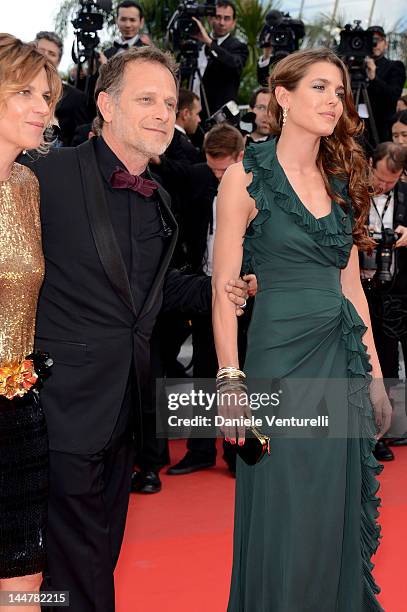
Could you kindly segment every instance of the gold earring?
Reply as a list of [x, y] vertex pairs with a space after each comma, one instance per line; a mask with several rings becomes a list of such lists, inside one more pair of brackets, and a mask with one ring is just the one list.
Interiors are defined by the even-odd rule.
[[288, 112], [288, 108], [286, 107], [284, 107], [283, 110], [282, 125], [284, 126], [286, 123]]

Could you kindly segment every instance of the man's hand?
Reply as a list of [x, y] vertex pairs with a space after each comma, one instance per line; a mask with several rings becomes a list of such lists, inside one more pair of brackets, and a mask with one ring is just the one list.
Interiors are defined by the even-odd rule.
[[144, 45], [149, 46], [153, 45], [152, 41], [148, 35], [144, 33], [140, 35], [140, 40]]
[[264, 47], [262, 51], [263, 51], [262, 56], [265, 60], [270, 58], [272, 54], [272, 51], [273, 49], [271, 45], [267, 47]]
[[400, 225], [398, 225], [395, 230], [396, 233], [400, 234], [400, 238], [396, 241], [395, 246], [396, 248], [401, 247], [406, 247], [407, 245], [407, 227]]
[[199, 29], [199, 33], [196, 34], [191, 37], [205, 44], [209, 45], [212, 43], [212, 39], [209, 35], [202, 23], [195, 17], [192, 17], [192, 20], [195, 21]]
[[103, 65], [107, 63], [108, 61], [108, 60], [105, 55], [101, 50], [98, 54], [98, 60], [100, 65]]
[[370, 80], [374, 80], [376, 76], [376, 65], [373, 58], [369, 57], [366, 58], [367, 75], [369, 79]]
[[236, 306], [236, 315], [240, 316], [243, 314], [246, 301], [249, 296], [254, 296], [257, 292], [257, 280], [255, 274], [249, 274], [237, 279], [228, 281], [225, 287], [228, 297]]

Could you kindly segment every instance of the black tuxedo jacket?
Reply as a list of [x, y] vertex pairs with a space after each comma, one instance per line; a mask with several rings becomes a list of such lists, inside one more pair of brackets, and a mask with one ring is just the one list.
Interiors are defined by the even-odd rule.
[[237, 101], [238, 92], [241, 74], [248, 58], [249, 51], [247, 45], [235, 37], [230, 35], [219, 45], [214, 41], [208, 51], [208, 63], [203, 76], [203, 83], [207, 97], [210, 114], [212, 114], [228, 101], [232, 100]]
[[396, 111], [397, 101], [401, 95], [406, 76], [404, 64], [400, 61], [392, 61], [383, 56], [376, 61], [376, 79], [369, 81], [368, 92], [376, 125], [381, 142], [391, 140], [390, 126], [392, 117]]
[[181, 235], [185, 248], [185, 256], [189, 271], [197, 274], [202, 274], [202, 268], [206, 252], [208, 231], [211, 227], [213, 222], [213, 201], [220, 184], [206, 162], [193, 165], [178, 162], [168, 159], [164, 156], [161, 161], [161, 165], [154, 168], [162, 179], [165, 187], [170, 193], [176, 192], [181, 203], [180, 214]]
[[[115, 44], [114, 43], [111, 47], [107, 48], [104, 52], [105, 58], [109, 59], [115, 55], [119, 50], [121, 47]], [[145, 46], [143, 42], [139, 39], [138, 39], [134, 45], [131, 46], [134, 47], [140, 47]]]
[[40, 181], [42, 233], [46, 269], [45, 280], [39, 297], [35, 347], [50, 353], [54, 361], [52, 372], [42, 391], [42, 401], [46, 415], [51, 449], [73, 453], [94, 453], [100, 451], [109, 440], [118, 417], [129, 376], [134, 373], [138, 394], [136, 417], [140, 418], [140, 403], [146, 393], [151, 393], [149, 342], [151, 333], [165, 293], [168, 309], [196, 306], [196, 310], [208, 308], [210, 288], [199, 278], [191, 279], [174, 270], [167, 271], [177, 237], [177, 226], [169, 206], [169, 195], [160, 186], [159, 199], [164, 232], [161, 262], [152, 286], [141, 310], [135, 311], [127, 273], [109, 217], [106, 199], [92, 140], [78, 147], [58, 149], [30, 164]]
[[61, 138], [65, 146], [70, 146], [76, 129], [80, 125], [90, 122], [92, 118], [89, 113], [87, 105], [87, 100], [85, 94], [78, 89], [64, 82], [63, 87], [63, 96], [57, 105], [55, 113], [58, 120], [61, 133]]
[[202, 160], [200, 151], [195, 147], [187, 136], [179, 130], [175, 129], [173, 138], [165, 153], [168, 158], [192, 164], [198, 163]]

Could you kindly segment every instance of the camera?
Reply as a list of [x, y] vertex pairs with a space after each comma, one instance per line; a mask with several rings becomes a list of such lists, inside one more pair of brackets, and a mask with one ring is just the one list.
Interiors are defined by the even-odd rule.
[[370, 256], [364, 252], [361, 255], [361, 268], [367, 270], [376, 270], [373, 280], [375, 286], [380, 286], [393, 280], [395, 265], [395, 259], [396, 255], [394, 245], [400, 236], [391, 228], [383, 228], [381, 232], [377, 232], [369, 231], [369, 236], [376, 241], [377, 245]]
[[299, 49], [300, 40], [305, 36], [305, 27], [303, 21], [298, 19], [294, 19], [290, 17], [289, 13], [283, 13], [277, 10], [270, 10], [265, 17], [265, 23], [259, 35], [259, 48], [273, 47], [273, 59], [277, 61], [285, 57], [291, 53]]
[[79, 30], [85, 32], [95, 32], [103, 28], [104, 20], [104, 14], [110, 13], [112, 9], [112, 0], [80, 0], [80, 4], [81, 6], [76, 17], [72, 20], [72, 24], [75, 30]]
[[208, 118], [205, 122], [204, 128], [206, 132], [211, 129], [215, 125], [226, 122], [236, 127], [238, 127], [240, 119], [240, 112], [238, 104], [234, 101], [230, 100]]
[[105, 17], [112, 11], [112, 0], [80, 0], [80, 8], [72, 23], [76, 40], [73, 42], [71, 55], [74, 62], [77, 66], [77, 74], [75, 86], [79, 88], [80, 77], [81, 73], [81, 67], [88, 61], [88, 66], [86, 79], [84, 87], [84, 92], [90, 100], [90, 76], [95, 68], [97, 54], [95, 49], [100, 42], [97, 32], [103, 28]]
[[354, 26], [346, 24], [344, 29], [340, 33], [340, 41], [337, 52], [348, 68], [350, 75], [352, 81], [367, 81], [366, 64], [366, 57], [372, 56], [375, 44], [374, 39], [374, 33], [368, 30], [364, 30], [360, 25], [361, 21], [355, 19]]
[[192, 18], [193, 17], [198, 19], [203, 17], [216, 15], [216, 0], [211, 0], [201, 5], [193, 0], [183, 0], [178, 6], [168, 23], [166, 36], [167, 42], [173, 51], [186, 55], [198, 55], [199, 51], [199, 42], [191, 38], [199, 33], [199, 28]]

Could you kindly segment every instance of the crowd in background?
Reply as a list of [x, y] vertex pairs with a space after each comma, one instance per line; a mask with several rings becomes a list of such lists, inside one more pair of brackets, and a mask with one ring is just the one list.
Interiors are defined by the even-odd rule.
[[[150, 170], [171, 196], [173, 209], [179, 225], [179, 239], [172, 263], [177, 268], [202, 275], [211, 275], [213, 245], [216, 228], [216, 199], [219, 183], [228, 166], [242, 159], [246, 144], [264, 142], [271, 138], [267, 109], [270, 97], [267, 80], [272, 64], [272, 46], [263, 50], [258, 69], [259, 86], [250, 97], [244, 123], [224, 115], [212, 121], [207, 120], [231, 102], [237, 102], [241, 76], [249, 54], [247, 45], [236, 36], [236, 7], [228, 0], [218, 0], [215, 16], [207, 18], [209, 30], [197, 19], [198, 32], [195, 37], [199, 44], [196, 71], [189, 87], [180, 89], [174, 137], [165, 154], [150, 161]], [[361, 261], [363, 280], [369, 302], [376, 343], [385, 379], [397, 379], [399, 375], [399, 340], [407, 358], [407, 326], [386, 324], [392, 318], [402, 319], [407, 302], [407, 214], [406, 203], [407, 133], [407, 96], [402, 94], [406, 76], [403, 62], [386, 59], [387, 39], [382, 26], [372, 26], [374, 45], [372, 57], [366, 58], [366, 83], [371, 108], [370, 115], [363, 103], [359, 109], [366, 125], [365, 148], [371, 162], [374, 187], [369, 225], [370, 231], [380, 235], [382, 229], [390, 228], [396, 232], [391, 281], [382, 285], [372, 282], [376, 270], [365, 270]], [[217, 367], [210, 316], [166, 311], [160, 316], [152, 340], [153, 354], [152, 363], [156, 376], [214, 378]], [[86, 80], [86, 70], [78, 76], [75, 67], [70, 73], [70, 83], [63, 83], [63, 96], [56, 109], [57, 125], [50, 137], [55, 146], [76, 146], [100, 132], [94, 102], [89, 94], [98, 72]], [[162, 489], [158, 471], [170, 461], [166, 440], [156, 440], [154, 404], [146, 406], [144, 446], [135, 459], [140, 469], [133, 474], [132, 490], [153, 493]], [[118, 35], [106, 49], [96, 54], [100, 65], [129, 48], [155, 44], [143, 31], [145, 24], [142, 5], [126, 0], [118, 5], [116, 20]], [[216, 457], [215, 439], [189, 439], [185, 457], [176, 465], [169, 468], [168, 474], [185, 474], [214, 465]], [[61, 40], [54, 32], [39, 32], [34, 39], [37, 47], [58, 68], [64, 47]], [[250, 318], [251, 300], [239, 327], [241, 360], [244, 361], [245, 337]], [[187, 368], [178, 359], [181, 347], [188, 337], [192, 337], [193, 357]], [[379, 460], [392, 460], [394, 456], [388, 443], [382, 440], [377, 444], [376, 455]], [[235, 471], [235, 457], [226, 446], [224, 457], [231, 472]], [[406, 437], [401, 435], [391, 444], [406, 444]], [[374, 137], [373, 125], [378, 133], [378, 143]]]

